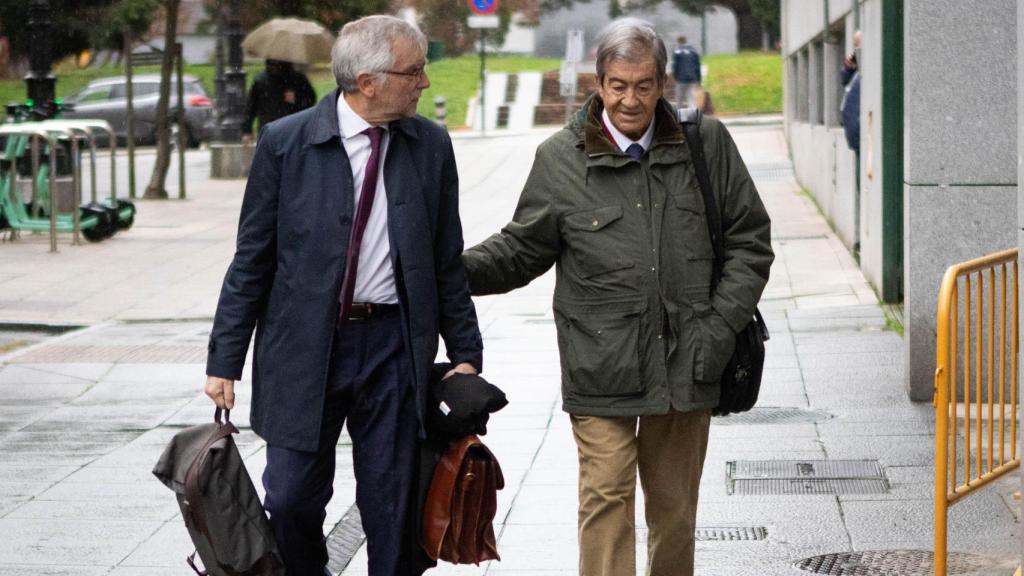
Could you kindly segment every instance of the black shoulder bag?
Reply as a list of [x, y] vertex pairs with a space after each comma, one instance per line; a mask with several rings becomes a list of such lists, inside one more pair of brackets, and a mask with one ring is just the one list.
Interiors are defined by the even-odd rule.
[[[713, 410], [713, 415], [721, 416], [750, 410], [757, 401], [763, 370], [765, 355], [764, 342], [769, 339], [769, 332], [760, 312], [755, 308], [754, 315], [750, 322], [737, 334], [734, 352], [724, 370], [720, 380], [721, 393], [719, 403]], [[708, 230], [715, 256], [712, 270], [712, 295], [721, 277], [724, 258], [721, 217], [714, 195], [705, 159], [700, 131], [701, 113], [697, 108], [680, 108], [678, 112], [678, 119], [684, 129], [704, 202]]]

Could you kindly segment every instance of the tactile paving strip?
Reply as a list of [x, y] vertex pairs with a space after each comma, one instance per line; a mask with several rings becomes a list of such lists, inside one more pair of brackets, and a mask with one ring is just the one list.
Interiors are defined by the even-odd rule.
[[874, 460], [761, 460], [757, 461], [727, 461], [727, 489], [729, 494], [752, 495], [856, 494], [888, 493], [889, 485], [881, 466]]
[[[933, 564], [933, 552], [923, 550], [878, 550], [827, 554], [801, 560], [793, 564], [795, 568], [811, 573], [846, 576], [930, 576], [934, 575]], [[1005, 573], [999, 569], [1004, 567], [997, 561], [976, 555], [957, 553], [949, 553], [947, 559], [947, 574], [952, 575], [992, 575]]]

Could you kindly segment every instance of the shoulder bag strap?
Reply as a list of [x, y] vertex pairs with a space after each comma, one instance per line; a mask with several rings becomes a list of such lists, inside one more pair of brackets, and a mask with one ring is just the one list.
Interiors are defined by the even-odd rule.
[[701, 113], [699, 109], [691, 107], [677, 109], [678, 118], [684, 130], [705, 207], [706, 222], [715, 256], [713, 270], [713, 285], [717, 285], [720, 279], [724, 260], [724, 248], [722, 238], [722, 231], [721, 218], [714, 195], [704, 154], [702, 139], [700, 133]]

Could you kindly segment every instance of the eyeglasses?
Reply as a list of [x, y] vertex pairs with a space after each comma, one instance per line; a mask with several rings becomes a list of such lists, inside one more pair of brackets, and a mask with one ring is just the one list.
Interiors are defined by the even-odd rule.
[[383, 73], [414, 78], [418, 79], [424, 77], [426, 72], [425, 69], [426, 64], [423, 64], [411, 69], [407, 71], [397, 71], [387, 70]]

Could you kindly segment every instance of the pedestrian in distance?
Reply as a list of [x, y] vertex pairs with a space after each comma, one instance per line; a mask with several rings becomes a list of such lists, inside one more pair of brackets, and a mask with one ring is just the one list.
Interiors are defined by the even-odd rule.
[[697, 106], [697, 95], [702, 79], [700, 56], [696, 49], [689, 45], [685, 36], [678, 36], [677, 43], [672, 55], [672, 74], [676, 83], [675, 90], [675, 101], [678, 107]]
[[720, 279], [712, 291], [714, 253], [690, 150], [674, 108], [663, 96], [667, 55], [665, 45], [647, 21], [627, 19], [613, 21], [599, 36], [596, 62], [597, 90], [562, 130], [541, 144], [511, 221], [500, 231], [463, 254], [473, 294], [500, 294], [525, 285], [556, 266], [553, 306], [560, 357], [563, 410], [568, 412], [579, 458], [579, 576], [635, 576], [635, 503], [637, 471], [643, 487], [648, 530], [647, 575], [652, 576], [693, 575], [695, 518], [712, 408], [718, 403], [720, 376], [734, 349], [736, 333], [749, 323], [768, 277], [772, 258], [769, 218], [733, 140], [721, 122], [706, 117], [701, 124], [703, 148], [721, 215], [725, 256]]
[[860, 74], [858, 60], [858, 54], [860, 50], [861, 33], [858, 29], [853, 36], [853, 51], [846, 56], [840, 74], [840, 78], [845, 91], [840, 104], [840, 118], [843, 126], [846, 139], [849, 148], [857, 153], [859, 158], [860, 124]]
[[332, 69], [339, 87], [312, 108], [267, 124], [257, 145], [242, 205], [235, 256], [226, 274], [208, 346], [206, 394], [220, 407], [230, 409], [235, 403], [234, 382], [241, 378], [249, 342], [255, 328], [250, 420], [253, 430], [266, 441], [265, 506], [289, 576], [329, 576], [323, 525], [334, 478], [336, 446], [343, 424], [351, 436], [357, 502], [367, 539], [368, 573], [372, 576], [404, 576], [410, 572], [407, 520], [419, 437], [423, 436], [427, 381], [442, 337], [454, 372], [476, 374], [482, 367], [482, 341], [462, 262], [463, 240], [458, 208], [458, 176], [448, 132], [416, 113], [418, 98], [430, 84], [425, 69], [427, 40], [418, 29], [392, 16], [369, 16], [344, 25], [332, 50]]
[[245, 120], [242, 128], [243, 138], [247, 143], [252, 141], [253, 127], [255, 121], [259, 121], [260, 130], [269, 123], [280, 118], [311, 107], [316, 103], [316, 96], [313, 88], [306, 76], [295, 69], [292, 63], [279, 60], [267, 59], [265, 70], [256, 75], [248, 95]]

